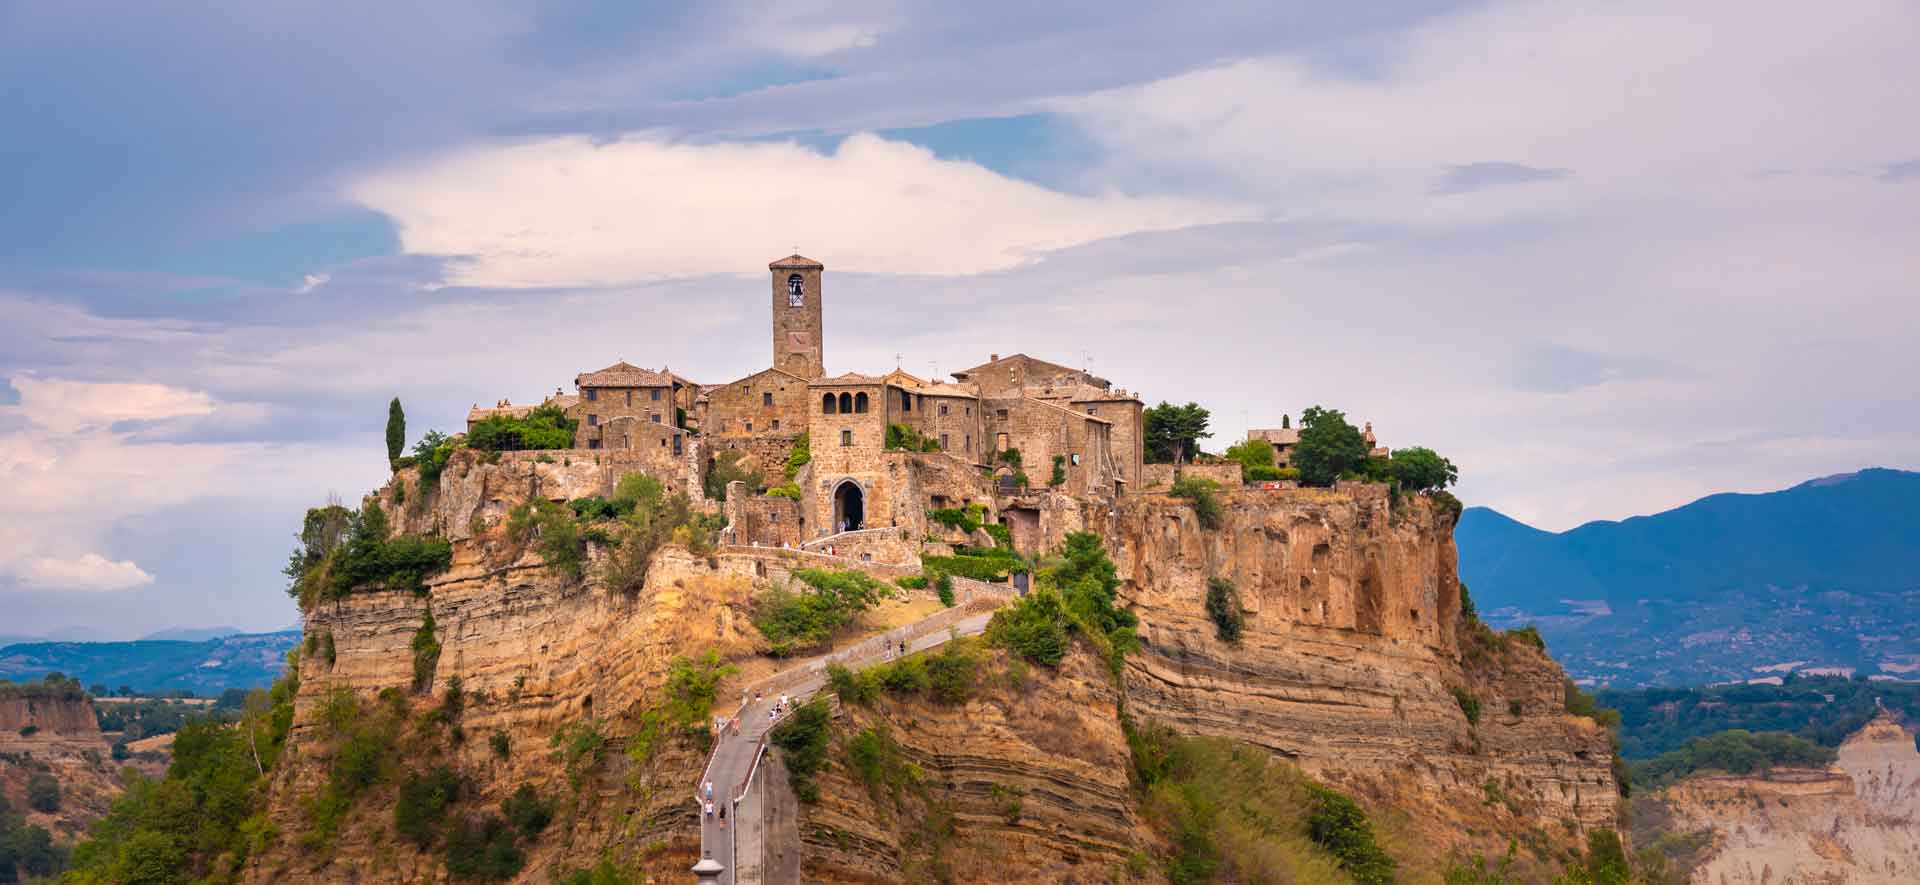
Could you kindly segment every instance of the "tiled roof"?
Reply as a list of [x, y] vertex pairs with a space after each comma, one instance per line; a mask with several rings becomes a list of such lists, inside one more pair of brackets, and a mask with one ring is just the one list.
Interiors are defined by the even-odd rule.
[[1028, 396], [1023, 398], [1029, 401], [1065, 413], [1092, 423], [1111, 425], [1111, 421], [1097, 416], [1085, 414], [1059, 405], [1053, 402]]
[[884, 379], [880, 377], [851, 372], [836, 376], [816, 378], [809, 382], [812, 386], [865, 385], [875, 385], [884, 383]]
[[771, 262], [768, 269], [824, 269], [824, 264], [796, 254], [790, 256]]
[[942, 383], [931, 383], [921, 387], [913, 389], [915, 393], [931, 396], [961, 397], [977, 399], [979, 395], [971, 388], [959, 385]]
[[672, 378], [670, 374], [642, 368], [620, 361], [603, 369], [578, 375], [575, 383], [581, 387], [667, 387], [672, 385]]

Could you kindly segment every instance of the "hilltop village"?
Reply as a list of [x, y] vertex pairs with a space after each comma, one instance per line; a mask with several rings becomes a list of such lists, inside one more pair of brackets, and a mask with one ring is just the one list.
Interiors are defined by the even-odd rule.
[[[823, 345], [825, 265], [797, 254], [770, 263], [771, 365], [730, 383], [710, 385], [622, 361], [575, 376], [573, 393], [557, 391], [540, 405], [560, 409], [575, 425], [573, 448], [622, 472], [636, 468], [701, 502], [704, 476], [722, 462], [775, 484], [762, 495], [727, 495], [727, 541], [736, 545], [797, 546], [848, 533], [869, 532], [871, 539], [838, 538], [837, 546], [884, 544], [885, 536], [917, 538], [926, 535], [928, 512], [980, 505], [998, 514], [1021, 551], [1039, 550], [1066, 532], [1086, 527], [1089, 514], [1106, 511], [1120, 496], [1169, 483], [1172, 466], [1144, 464], [1143, 401], [1134, 393], [1086, 371], [1022, 354], [989, 356], [985, 363], [952, 373], [951, 380], [923, 379], [897, 369], [885, 374], [829, 373]], [[491, 417], [524, 418], [538, 407], [502, 401], [469, 411], [468, 431]], [[804, 449], [808, 469], [783, 486], [777, 480], [797, 449]], [[1267, 431], [1283, 464], [1293, 430]], [[902, 549], [876, 558], [904, 559]]]

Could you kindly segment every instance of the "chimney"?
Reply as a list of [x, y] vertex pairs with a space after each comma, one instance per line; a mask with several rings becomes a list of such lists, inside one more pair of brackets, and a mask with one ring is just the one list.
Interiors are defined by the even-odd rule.
[[990, 362], [996, 362], [1000, 360], [1000, 355], [996, 353], [992, 353], [990, 356]]

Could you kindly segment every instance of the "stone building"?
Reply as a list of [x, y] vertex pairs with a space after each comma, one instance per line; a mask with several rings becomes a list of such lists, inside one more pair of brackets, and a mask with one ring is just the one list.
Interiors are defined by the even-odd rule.
[[[1299, 442], [1299, 428], [1290, 426], [1278, 428], [1257, 428], [1249, 429], [1247, 439], [1264, 441], [1273, 446], [1275, 453], [1275, 465], [1286, 468], [1290, 463], [1292, 450]], [[1362, 437], [1369, 450], [1370, 457], [1385, 458], [1390, 454], [1388, 449], [1379, 445], [1370, 421], [1366, 421], [1362, 430]]]
[[[1142, 400], [1085, 370], [1018, 354], [952, 373], [952, 380], [922, 379], [897, 367], [884, 375], [827, 374], [824, 350], [824, 264], [795, 254], [769, 263], [771, 365], [727, 384], [706, 387], [666, 370], [653, 371], [622, 361], [575, 378], [577, 393], [548, 397], [579, 422], [574, 448], [616, 453], [645, 470], [671, 474], [678, 487], [696, 488], [717, 457], [732, 451], [771, 486], [783, 481], [782, 468], [804, 433], [812, 458], [795, 478], [799, 500], [761, 494], [737, 483], [726, 502], [731, 542], [798, 545], [850, 531], [895, 530], [890, 544], [931, 534], [928, 510], [980, 504], [996, 515], [1004, 509], [1023, 543], [1042, 544], [1137, 487], [1142, 473]], [[470, 411], [469, 424], [492, 414], [523, 415], [531, 409], [503, 401]], [[934, 444], [888, 448], [891, 427], [894, 434]], [[829, 546], [849, 547], [866, 541], [850, 537]], [[1003, 453], [1019, 451], [1019, 469]]]

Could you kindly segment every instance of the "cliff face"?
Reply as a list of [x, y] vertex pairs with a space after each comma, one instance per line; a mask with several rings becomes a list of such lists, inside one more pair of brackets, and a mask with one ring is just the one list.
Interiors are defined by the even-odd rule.
[[[1400, 810], [1440, 846], [1503, 851], [1507, 835], [1550, 824], [1549, 836], [1567, 841], [1588, 828], [1613, 827], [1618, 800], [1608, 735], [1596, 723], [1564, 713], [1563, 673], [1544, 653], [1517, 641], [1470, 665], [1462, 661], [1456, 560], [1448, 518], [1426, 500], [1408, 495], [1391, 502], [1379, 486], [1326, 490], [1250, 490], [1223, 494], [1224, 525], [1203, 530], [1188, 503], [1163, 497], [1132, 500], [1116, 510], [1108, 533], [1123, 580], [1122, 601], [1140, 615], [1142, 648], [1127, 660], [1128, 707], [1136, 718], [1160, 720], [1183, 732], [1226, 737], [1268, 748], [1322, 779], [1342, 785], [1373, 806]], [[1221, 642], [1206, 607], [1210, 577], [1229, 580], [1246, 615], [1239, 643]], [[1478, 702], [1478, 724], [1468, 722], [1456, 688]], [[1500, 834], [1474, 847], [1470, 830]]]
[[1735, 885], [1746, 883], [1891, 883], [1920, 881], [1920, 753], [1915, 750], [1915, 734], [1883, 716], [1843, 742], [1835, 765], [1825, 770], [1777, 769], [1764, 775], [1740, 776], [1713, 773], [1693, 775], [1656, 796], [1673, 816], [1676, 830], [1714, 830], [1716, 846], [1704, 864], [1693, 871], [1693, 882]]
[[[555, 489], [573, 474], [562, 464], [473, 464], [460, 474], [448, 467], [446, 496], [417, 507], [403, 526], [444, 528], [455, 536], [453, 567], [431, 580], [429, 596], [392, 592], [358, 593], [306, 612], [307, 653], [302, 656], [295, 719], [284, 761], [272, 772], [269, 815], [285, 836], [247, 869], [252, 881], [382, 881], [430, 876], [440, 861], [393, 834], [393, 784], [357, 798], [338, 837], [326, 849], [302, 849], [300, 839], [312, 826], [304, 806], [327, 783], [330, 748], [320, 712], [329, 693], [347, 688], [368, 704], [384, 689], [410, 694], [415, 677], [412, 644], [430, 606], [441, 648], [428, 694], [413, 696], [394, 760], [396, 773], [448, 764], [474, 785], [457, 813], [491, 812], [521, 785], [530, 785], [563, 809], [549, 830], [530, 844], [523, 880], [544, 882], [551, 869], [590, 866], [605, 848], [624, 861], [680, 873], [698, 857], [698, 832], [689, 787], [697, 778], [706, 748], [668, 738], [640, 765], [622, 753], [641, 713], [662, 704], [671, 658], [717, 651], [726, 659], [748, 656], [759, 638], [744, 614], [754, 586], [752, 564], [692, 556], [679, 547], [666, 547], [652, 565], [644, 587], [631, 597], [560, 578], [533, 553], [521, 553], [494, 530], [475, 535], [468, 526], [473, 512], [501, 513], [526, 499], [529, 471], [542, 477], [547, 494], [576, 496], [601, 492], [580, 476], [582, 489]], [[600, 763], [575, 791], [549, 742], [563, 727], [589, 721], [607, 738]], [[415, 723], [443, 700], [448, 678], [462, 678], [464, 742], [451, 743]], [[490, 744], [494, 733], [505, 734], [510, 751], [502, 758]], [[379, 495], [391, 503], [391, 486]]]
[[[18, 742], [25, 746], [53, 740], [78, 740], [90, 745], [101, 744], [102, 740], [94, 710], [90, 701], [86, 697], [69, 698], [46, 696], [17, 696], [0, 696], [0, 742]], [[23, 739], [18, 732], [29, 727], [36, 733]]]
[[895, 789], [863, 783], [844, 766], [831, 766], [819, 775], [820, 803], [802, 809], [799, 824], [805, 882], [964, 881], [1102, 881], [1136, 849], [1149, 850], [1155, 837], [1140, 823], [1129, 788], [1130, 756], [1116, 713], [1117, 689], [1095, 656], [1081, 646], [1055, 671], [1032, 667], [1020, 681], [1006, 675], [1004, 655], [989, 656], [979, 693], [965, 704], [949, 705], [884, 696], [869, 706], [841, 707], [831, 759], [848, 759], [850, 739], [864, 729], [883, 729], [920, 780]]

